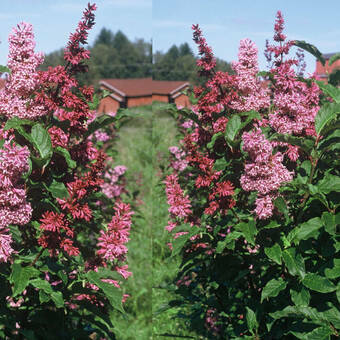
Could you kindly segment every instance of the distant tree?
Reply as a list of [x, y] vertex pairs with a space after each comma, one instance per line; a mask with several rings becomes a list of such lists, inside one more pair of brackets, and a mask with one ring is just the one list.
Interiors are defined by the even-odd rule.
[[113, 33], [109, 30], [105, 28], [102, 28], [99, 34], [95, 40], [93, 46], [94, 47], [100, 44], [105, 44], [103, 45], [111, 46], [113, 45], [113, 41], [115, 37]]

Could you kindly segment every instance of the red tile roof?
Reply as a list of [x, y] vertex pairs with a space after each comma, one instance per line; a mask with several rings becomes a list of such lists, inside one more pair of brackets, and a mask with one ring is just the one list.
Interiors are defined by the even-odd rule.
[[170, 95], [174, 93], [183, 89], [184, 87], [189, 85], [189, 83], [185, 81], [156, 81], [151, 78], [137, 78], [133, 79], [102, 79], [99, 83], [104, 86], [116, 92], [121, 96], [135, 97], [140, 96], [150, 96], [153, 94], [159, 94]]

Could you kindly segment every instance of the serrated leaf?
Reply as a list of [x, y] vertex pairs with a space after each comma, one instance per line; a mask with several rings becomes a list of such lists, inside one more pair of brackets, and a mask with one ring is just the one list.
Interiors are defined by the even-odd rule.
[[269, 247], [264, 249], [265, 254], [272, 260], [278, 264], [281, 264], [281, 258], [282, 254], [281, 247], [277, 244], [275, 244], [275, 245], [269, 248]]
[[295, 248], [287, 248], [289, 249], [285, 249], [282, 253], [282, 256], [289, 273], [294, 276], [297, 275], [303, 278], [305, 275], [305, 268], [303, 259], [301, 255], [300, 254], [296, 255], [296, 253]]
[[309, 305], [310, 299], [310, 294], [308, 290], [306, 288], [302, 287], [298, 290], [295, 290], [291, 289], [290, 292], [291, 298], [293, 303], [297, 306], [307, 307]]
[[338, 113], [340, 113], [340, 104], [338, 103], [325, 103], [320, 109], [317, 114], [315, 118], [315, 128], [316, 132], [318, 135], [322, 135], [323, 131], [330, 122], [335, 119]]
[[45, 303], [49, 301], [50, 301], [51, 297], [50, 295], [46, 293], [42, 290], [39, 290], [39, 299], [40, 303]]
[[71, 156], [68, 150], [65, 149], [59, 146], [58, 146], [53, 150], [57, 153], [64, 157], [68, 166], [72, 169], [76, 168], [77, 164], [74, 160], [72, 160]]
[[236, 229], [242, 232], [243, 235], [247, 241], [248, 242], [253, 245], [255, 245], [255, 235], [257, 234], [256, 223], [254, 220], [251, 220], [247, 222], [242, 222], [236, 225], [235, 224], [235, 229]]
[[302, 281], [302, 284], [306, 287], [314, 291], [316, 291], [322, 293], [327, 293], [332, 292], [336, 290], [336, 286], [330, 281], [326, 278], [314, 273], [307, 273]]
[[226, 126], [225, 135], [230, 141], [234, 141], [235, 138], [239, 131], [241, 127], [241, 121], [240, 117], [236, 114], [229, 119], [229, 120]]
[[322, 64], [323, 65], [325, 65], [325, 61], [326, 62], [322, 54], [314, 45], [310, 44], [305, 41], [301, 40], [295, 40], [294, 43], [294, 45], [301, 48], [306, 51], [310, 53], [319, 60]]
[[15, 262], [12, 266], [12, 271], [10, 279], [10, 283], [14, 284], [13, 289], [13, 296], [15, 296], [23, 292], [23, 291], [27, 286], [29, 282], [30, 279], [35, 276], [39, 275], [39, 271], [33, 267], [29, 266], [23, 267], [19, 264]]
[[67, 189], [64, 183], [56, 181], [54, 178], [48, 189], [51, 193], [54, 198], [58, 198], [63, 199], [69, 197], [69, 194]]
[[263, 300], [269, 297], [276, 297], [280, 292], [286, 288], [287, 284], [282, 278], [278, 278], [280, 279], [273, 279], [269, 281], [263, 289], [262, 291], [261, 298], [261, 302], [262, 304]]
[[48, 164], [49, 161], [52, 156], [53, 152], [51, 139], [49, 134], [47, 131], [43, 126], [38, 123], [32, 127], [31, 133], [30, 137], [31, 135], [32, 142], [34, 146], [38, 151], [40, 155], [42, 160], [44, 161], [44, 165]]
[[251, 331], [256, 330], [258, 327], [258, 323], [256, 317], [256, 315], [253, 310], [248, 307], [246, 307], [246, 317], [248, 328]]

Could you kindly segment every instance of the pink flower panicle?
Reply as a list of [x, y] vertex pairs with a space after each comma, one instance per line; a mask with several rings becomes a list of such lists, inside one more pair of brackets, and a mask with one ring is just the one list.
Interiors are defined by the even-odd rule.
[[166, 187], [167, 200], [169, 205], [170, 206], [168, 210], [172, 217], [181, 219], [185, 219], [189, 215], [192, 213], [191, 208], [191, 204], [188, 195], [184, 195], [183, 191], [180, 186], [178, 182], [178, 174], [172, 174], [167, 176], [165, 181]]
[[[125, 256], [128, 250], [125, 244], [128, 243], [131, 224], [132, 224], [131, 217], [133, 213], [130, 208], [131, 205], [120, 202], [116, 202], [114, 209], [115, 213], [111, 222], [107, 225], [107, 231], [101, 230], [97, 245], [100, 249], [96, 253], [105, 260], [110, 262], [115, 261], [125, 261]], [[127, 267], [121, 267], [119, 270], [122, 276], [126, 275], [130, 275], [125, 271]]]
[[258, 111], [269, 107], [270, 101], [269, 91], [265, 88], [257, 77], [258, 69], [258, 50], [254, 43], [250, 39], [245, 39], [240, 41], [239, 54], [239, 61], [232, 64], [233, 69], [236, 73], [236, 85], [238, 90], [239, 96], [230, 103], [230, 107], [241, 112], [244, 112], [252, 110]]
[[170, 149], [169, 150], [172, 155], [172, 159], [170, 163], [170, 165], [175, 171], [179, 171], [180, 172], [184, 170], [185, 170], [188, 165], [188, 163], [186, 159], [185, 160], [186, 155], [185, 151], [180, 148], [179, 148], [176, 146], [172, 146], [168, 148]]
[[212, 48], [207, 45], [206, 40], [203, 36], [201, 30], [198, 25], [192, 25], [192, 28], [194, 32], [193, 35], [193, 39], [194, 41], [198, 46], [201, 57], [197, 62], [197, 64], [200, 68], [200, 73], [203, 75], [209, 75], [216, 65], [216, 60], [212, 52]]
[[101, 189], [104, 194], [109, 198], [111, 199], [115, 197], [119, 197], [124, 191], [125, 183], [122, 178], [122, 177], [126, 171], [127, 170], [125, 166], [117, 166], [112, 169], [111, 167], [107, 169], [104, 175], [104, 183], [101, 184]]
[[278, 190], [283, 182], [290, 182], [293, 178], [293, 173], [288, 171], [286, 167], [282, 163], [283, 159], [283, 155], [279, 152], [273, 155], [273, 148], [270, 142], [265, 137], [259, 128], [256, 128], [255, 131], [245, 132], [242, 137], [244, 143], [243, 150], [249, 152], [250, 162], [246, 163], [244, 173], [241, 177], [240, 181], [242, 189], [246, 191], [257, 191], [256, 207], [255, 212], [260, 219], [265, 219], [272, 216], [274, 207], [273, 205], [273, 201], [278, 195]]
[[26, 194], [24, 189], [20, 182], [21, 176], [29, 170], [28, 159], [30, 154], [28, 149], [25, 145], [22, 149], [9, 141], [5, 141], [2, 149], [0, 149], [0, 228], [4, 228], [12, 224], [23, 225], [27, 224], [31, 218], [32, 210], [30, 205], [26, 200]]
[[67, 47], [64, 53], [64, 59], [75, 67], [78, 67], [78, 72], [86, 66], [80, 63], [85, 59], [89, 59], [91, 53], [83, 47], [81, 46], [87, 44], [88, 32], [93, 26], [95, 24], [94, 19], [94, 13], [93, 13], [96, 9], [96, 4], [88, 4], [87, 9], [83, 12], [83, 16], [82, 21], [79, 22], [77, 27], [76, 32], [71, 34], [69, 40]]
[[34, 100], [32, 96], [39, 85], [38, 73], [37, 70], [38, 66], [42, 64], [44, 56], [40, 53], [34, 53], [35, 44], [34, 39], [33, 29], [32, 25], [23, 22], [13, 29], [12, 33], [9, 37], [9, 46], [8, 67], [12, 70], [6, 82], [4, 90], [0, 92], [0, 114], [8, 118], [17, 117], [25, 119], [34, 119], [47, 113], [44, 107]]

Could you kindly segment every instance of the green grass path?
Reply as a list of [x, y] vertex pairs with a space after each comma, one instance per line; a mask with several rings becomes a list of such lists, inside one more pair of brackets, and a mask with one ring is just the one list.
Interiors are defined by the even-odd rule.
[[131, 295], [124, 306], [127, 312], [125, 316], [113, 316], [113, 321], [116, 326], [117, 339], [122, 340], [173, 339], [180, 338], [172, 336], [164, 336], [160, 334], [188, 335], [183, 324], [174, 318], [176, 312], [172, 309], [159, 314], [155, 313], [171, 299], [171, 294], [161, 286], [165, 283], [171, 283], [178, 265], [178, 259], [170, 258], [171, 253], [166, 244], [170, 241], [169, 233], [163, 229], [167, 225], [168, 210], [162, 179], [162, 168], [168, 165], [168, 147], [176, 144], [176, 125], [172, 117], [168, 115], [162, 106], [157, 104], [152, 107], [146, 107], [133, 109], [136, 115], [122, 126], [119, 131], [119, 136], [116, 146], [118, 153], [114, 163], [127, 166], [127, 186], [129, 191], [135, 194], [139, 203], [134, 219], [130, 237], [128, 257], [129, 268], [133, 273], [124, 286], [125, 292]]

